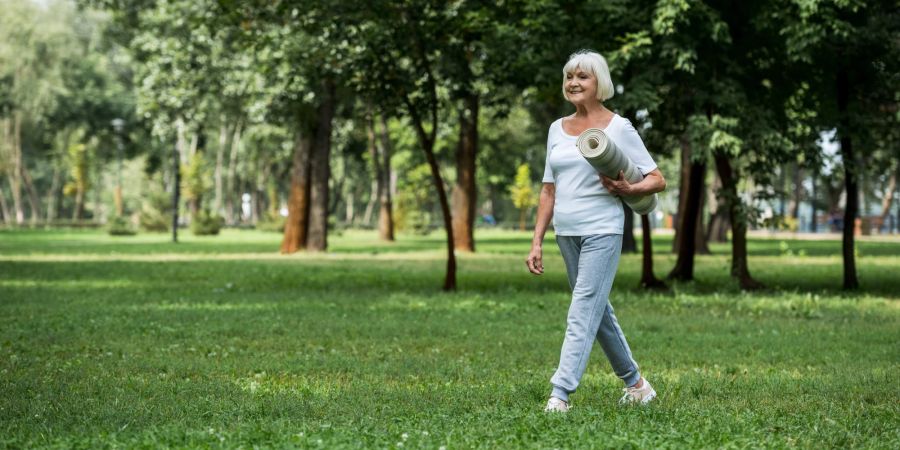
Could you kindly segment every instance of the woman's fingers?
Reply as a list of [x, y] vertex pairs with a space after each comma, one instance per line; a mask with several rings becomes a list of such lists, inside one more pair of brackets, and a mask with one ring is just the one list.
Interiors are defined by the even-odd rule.
[[530, 255], [526, 260], [526, 264], [530, 272], [534, 274], [538, 275], [543, 273], [543, 267], [541, 257], [534, 255]]

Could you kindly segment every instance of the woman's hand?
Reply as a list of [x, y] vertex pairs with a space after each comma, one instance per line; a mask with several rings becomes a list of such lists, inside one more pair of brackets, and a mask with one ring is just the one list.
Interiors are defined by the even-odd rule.
[[601, 182], [603, 185], [611, 194], [621, 196], [632, 195], [632, 186], [624, 177], [624, 173], [620, 170], [618, 175], [618, 179], [612, 179], [601, 174]]
[[539, 245], [533, 245], [531, 251], [528, 256], [526, 260], [526, 264], [530, 272], [536, 275], [541, 275], [544, 271], [542, 260], [542, 247]]
[[603, 175], [600, 175], [602, 185], [612, 194], [619, 196], [630, 196], [649, 195], [664, 191], [666, 187], [666, 182], [659, 169], [655, 169], [644, 176], [642, 180], [633, 184], [629, 183], [624, 177], [624, 173], [620, 170], [618, 175], [618, 179], [612, 179]]

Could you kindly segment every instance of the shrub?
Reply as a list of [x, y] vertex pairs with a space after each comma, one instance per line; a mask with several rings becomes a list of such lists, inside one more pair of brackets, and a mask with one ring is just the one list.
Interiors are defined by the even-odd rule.
[[268, 213], [264, 215], [263, 218], [256, 223], [255, 228], [262, 231], [283, 233], [286, 220], [287, 219], [279, 214]]
[[127, 218], [120, 216], [116, 216], [111, 219], [107, 225], [107, 230], [110, 235], [115, 236], [131, 236], [136, 234], [136, 231]]
[[211, 214], [205, 211], [201, 211], [193, 219], [190, 226], [191, 232], [195, 235], [218, 235], [225, 221], [223, 217], [216, 214]]
[[141, 228], [147, 231], [154, 232], [168, 232], [172, 218], [169, 214], [171, 201], [168, 195], [161, 188], [157, 190], [151, 190], [147, 195], [147, 199], [142, 205], [139, 220]]

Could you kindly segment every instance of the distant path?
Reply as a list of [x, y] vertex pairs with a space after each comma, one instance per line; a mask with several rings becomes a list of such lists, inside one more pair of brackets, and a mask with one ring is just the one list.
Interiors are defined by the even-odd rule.
[[[838, 241], [842, 240], [842, 233], [801, 233], [785, 231], [757, 230], [748, 230], [748, 236], [760, 239], [780, 239], [803, 240], [821, 241], [832, 240]], [[878, 235], [861, 236], [857, 235], [855, 240], [869, 242], [879, 242], [900, 243], [900, 234], [882, 234]], [[674, 229], [660, 228], [653, 228], [653, 234], [659, 236], [669, 236], [674, 235]], [[640, 236], [641, 230], [639, 226], [635, 230], [636, 236]]]
[[[842, 240], [842, 233], [802, 233], [783, 231], [759, 230], [749, 230], [748, 236], [763, 239], [780, 239], [813, 240], [817, 241], [826, 240], [834, 240], [838, 241]], [[873, 235], [865, 236], [857, 235], [854, 240], [869, 242], [890, 242], [895, 243], [900, 242], [900, 234], [883, 234], [879, 235]]]

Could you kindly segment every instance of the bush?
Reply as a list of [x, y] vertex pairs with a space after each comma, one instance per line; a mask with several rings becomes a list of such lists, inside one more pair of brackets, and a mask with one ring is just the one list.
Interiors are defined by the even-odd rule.
[[136, 231], [127, 218], [121, 216], [117, 216], [112, 218], [107, 225], [107, 230], [110, 235], [115, 236], [131, 236], [136, 234]]
[[286, 221], [285, 217], [280, 216], [280, 214], [265, 214], [263, 218], [256, 223], [255, 228], [262, 231], [271, 232], [283, 233]]
[[147, 195], [147, 199], [142, 205], [139, 220], [141, 228], [147, 231], [154, 232], [168, 232], [172, 219], [169, 214], [170, 206], [170, 199], [166, 193], [161, 189], [152, 191]]
[[406, 179], [399, 183], [394, 205], [394, 221], [396, 231], [409, 231], [423, 235], [431, 231], [433, 222], [439, 226], [440, 221], [433, 221], [432, 213], [437, 207], [432, 191], [430, 167], [426, 164], [421, 164], [408, 172]]
[[225, 222], [224, 218], [221, 216], [211, 214], [205, 211], [201, 211], [191, 222], [190, 228], [192, 233], [197, 236], [206, 235], [218, 235]]
[[55, 219], [55, 220], [45, 223], [45, 228], [74, 228], [78, 229], [87, 228], [98, 228], [103, 225], [92, 220], [83, 220], [61, 219]]

